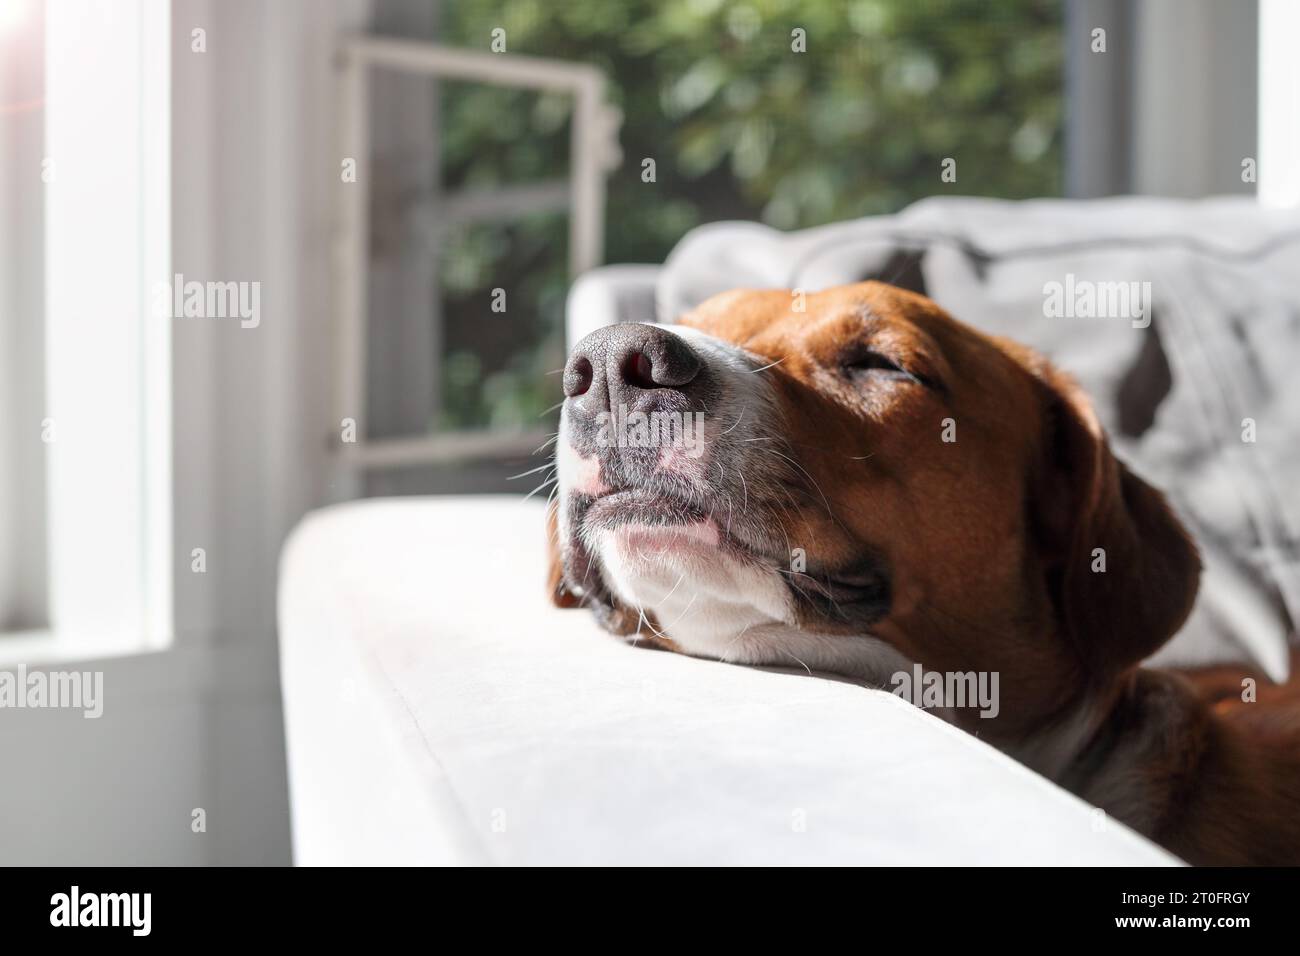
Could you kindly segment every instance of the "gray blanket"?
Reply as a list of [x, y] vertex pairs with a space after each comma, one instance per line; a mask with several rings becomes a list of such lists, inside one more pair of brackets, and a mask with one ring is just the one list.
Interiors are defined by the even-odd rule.
[[1288, 651], [1300, 614], [1300, 305], [1300, 213], [1261, 210], [1252, 200], [1220, 199], [1195, 202], [1126, 198], [1091, 202], [931, 199], [893, 215], [784, 234], [753, 223], [718, 223], [692, 231], [672, 253], [659, 280], [656, 304], [664, 322], [716, 292], [738, 287], [820, 288], [874, 277], [925, 293], [966, 323], [1033, 345], [1078, 379], [1093, 398], [1119, 457], [1168, 495], [1201, 546], [1206, 568], [1196, 609], [1186, 627], [1154, 660], [1169, 665], [1251, 658], [1277, 679], [1286, 676]]

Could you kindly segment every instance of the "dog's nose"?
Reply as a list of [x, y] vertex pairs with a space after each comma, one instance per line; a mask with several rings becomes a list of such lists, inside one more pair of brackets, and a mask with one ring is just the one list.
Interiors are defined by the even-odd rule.
[[631, 408], [644, 393], [659, 389], [685, 390], [698, 376], [702, 365], [700, 358], [681, 337], [659, 326], [635, 323], [603, 327], [583, 338], [574, 348], [564, 370], [563, 389], [568, 401], [586, 413], [594, 415], [621, 405]]

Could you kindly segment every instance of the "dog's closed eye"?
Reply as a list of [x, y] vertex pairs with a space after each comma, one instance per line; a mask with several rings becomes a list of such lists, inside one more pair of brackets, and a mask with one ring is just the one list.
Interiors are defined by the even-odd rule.
[[923, 385], [930, 384], [924, 377], [908, 370], [900, 362], [881, 352], [870, 348], [860, 348], [846, 354], [840, 361], [840, 372], [850, 380], [864, 382], [870, 379], [877, 378], [904, 380]]

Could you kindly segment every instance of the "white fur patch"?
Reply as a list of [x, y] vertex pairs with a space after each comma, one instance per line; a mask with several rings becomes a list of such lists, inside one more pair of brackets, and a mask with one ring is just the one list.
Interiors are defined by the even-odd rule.
[[[848, 675], [883, 687], [893, 673], [910, 668], [908, 660], [882, 640], [863, 635], [826, 634], [803, 629], [796, 625], [793, 600], [778, 571], [763, 568], [690, 540], [699, 533], [690, 531], [676, 547], [646, 547], [635, 525], [600, 532], [595, 543], [611, 589], [626, 605], [655, 613], [661, 634], [670, 638], [686, 653], [735, 663], [797, 667]], [[658, 537], [664, 529], [653, 529]]]
[[599, 461], [596, 456], [582, 456], [578, 452], [562, 434], [557, 446], [556, 457], [557, 474], [564, 490], [593, 496], [598, 496], [608, 491], [601, 478]]

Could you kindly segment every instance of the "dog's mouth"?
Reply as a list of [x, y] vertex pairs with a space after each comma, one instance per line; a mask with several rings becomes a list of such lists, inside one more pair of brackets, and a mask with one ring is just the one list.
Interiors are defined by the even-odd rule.
[[582, 520], [584, 529], [594, 535], [603, 535], [607, 545], [617, 549], [625, 557], [641, 562], [663, 562], [708, 560], [721, 554], [750, 563], [759, 562], [758, 555], [729, 532], [725, 514], [721, 517], [698, 504], [664, 492], [643, 488], [623, 488], [592, 499], [585, 509]]
[[609, 492], [592, 500], [585, 513], [584, 520], [587, 526], [594, 530], [614, 530], [630, 526], [668, 527], [700, 525], [709, 521], [709, 514], [679, 498], [644, 488], [624, 488]]

